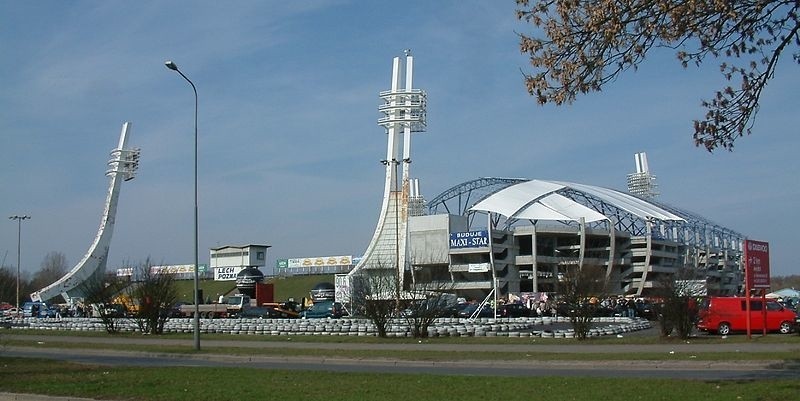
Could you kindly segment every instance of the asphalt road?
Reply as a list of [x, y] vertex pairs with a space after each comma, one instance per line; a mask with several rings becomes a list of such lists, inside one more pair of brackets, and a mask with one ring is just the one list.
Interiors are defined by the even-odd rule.
[[[661, 353], [674, 355], [675, 359], [656, 361], [550, 361], [533, 360], [490, 361], [405, 361], [380, 358], [359, 359], [285, 356], [275, 357], [253, 355], [249, 356], [217, 354], [177, 354], [123, 351], [126, 344], [152, 344], [193, 347], [193, 339], [184, 340], [157, 338], [128, 338], [106, 337], [99, 338], [26, 335], [3, 335], [8, 339], [30, 341], [30, 345], [5, 347], [2, 354], [8, 356], [37, 357], [105, 365], [140, 366], [175, 366], [242, 367], [261, 369], [320, 370], [336, 372], [354, 372], [415, 373], [448, 375], [515, 376], [631, 377], [712, 380], [730, 380], [772, 378], [800, 378], [800, 344], [771, 344], [748, 342], [713, 344], [689, 341], [684, 343], [639, 345], [585, 344], [548, 344], [542, 339], [539, 343], [503, 344], [360, 343], [328, 343], [302, 342], [302, 338], [290, 341], [202, 340], [202, 347], [338, 349], [369, 350], [404, 350], [458, 352], [581, 353]], [[734, 361], [714, 362], [693, 360], [691, 355], [703, 352], [786, 352], [788, 358], [796, 361], [788, 364], [781, 361]], [[116, 350], [94, 349], [61, 349], [42, 347], [41, 342], [88, 342], [120, 345]]]

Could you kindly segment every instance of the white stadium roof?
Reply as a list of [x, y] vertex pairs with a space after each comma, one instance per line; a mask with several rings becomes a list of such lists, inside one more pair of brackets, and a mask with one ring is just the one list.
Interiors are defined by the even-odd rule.
[[565, 220], [593, 222], [604, 220], [611, 220], [609, 216], [562, 195], [558, 192], [570, 189], [584, 193], [613, 205], [643, 220], [654, 219], [665, 221], [685, 221], [682, 217], [649, 202], [622, 192], [606, 188], [566, 182], [538, 180], [531, 180], [509, 186], [490, 195], [473, 206], [470, 210], [497, 213], [510, 219], [541, 220]]

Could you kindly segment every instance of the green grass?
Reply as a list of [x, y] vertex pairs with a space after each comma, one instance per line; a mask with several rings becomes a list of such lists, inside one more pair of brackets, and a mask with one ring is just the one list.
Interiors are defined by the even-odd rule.
[[283, 278], [277, 277], [266, 281], [274, 284], [275, 293], [274, 294], [276, 302], [285, 301], [293, 297], [296, 302], [300, 302], [303, 297], [310, 297], [310, 292], [313, 287], [322, 282], [334, 283], [334, 275], [327, 275], [292, 276]]
[[[202, 289], [204, 298], [211, 298], [212, 302], [217, 302], [219, 294], [227, 294], [230, 292], [234, 291], [236, 286], [234, 281], [225, 281], [201, 280], [198, 284], [199, 288]], [[178, 301], [192, 303], [193, 301], [193, 292], [194, 284], [193, 280], [175, 280], [178, 297]]]
[[0, 357], [0, 391], [97, 398], [111, 400], [135, 400], [212, 401], [257, 399], [262, 400], [413, 400], [417, 401], [434, 400], [653, 400], [793, 400], [800, 391], [800, 383], [794, 380], [713, 381], [611, 378], [519, 377], [488, 377], [351, 373], [313, 372], [235, 368], [200, 368], [108, 367], [43, 360]]

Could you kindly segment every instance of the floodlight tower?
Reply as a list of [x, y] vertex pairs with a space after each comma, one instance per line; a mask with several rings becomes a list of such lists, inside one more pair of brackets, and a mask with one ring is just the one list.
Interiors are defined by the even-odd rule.
[[[405, 50], [405, 68], [400, 57], [393, 58], [393, 65], [391, 89], [378, 93], [384, 103], [377, 108], [383, 116], [378, 119], [378, 125], [384, 127], [387, 135], [387, 145], [386, 158], [381, 161], [385, 169], [384, 195], [378, 222], [373, 237], [362, 258], [349, 274], [351, 277], [363, 269], [396, 269], [397, 278], [401, 288], [405, 267], [408, 260], [407, 240], [408, 236], [409, 199], [411, 195], [412, 183], [410, 176], [411, 150], [411, 134], [426, 131], [426, 112], [427, 94], [422, 90], [413, 88], [413, 58], [410, 50]], [[418, 189], [418, 184], [413, 181], [413, 187]]]
[[86, 296], [82, 284], [87, 281], [95, 279], [105, 272], [109, 248], [114, 228], [118, 201], [122, 182], [134, 179], [139, 164], [140, 148], [130, 149], [126, 147], [131, 126], [131, 122], [125, 122], [122, 127], [117, 148], [111, 151], [111, 158], [108, 162], [109, 169], [105, 172], [110, 179], [104, 211], [99, 229], [94, 241], [85, 255], [78, 264], [65, 275], [55, 282], [44, 288], [31, 294], [31, 299], [35, 301], [46, 301], [61, 293], [67, 302], [71, 302], [72, 298]]
[[645, 152], [635, 153], [636, 173], [627, 174], [627, 185], [629, 193], [644, 199], [655, 199], [659, 194], [657, 191], [656, 176], [651, 174], [649, 170], [646, 153]]

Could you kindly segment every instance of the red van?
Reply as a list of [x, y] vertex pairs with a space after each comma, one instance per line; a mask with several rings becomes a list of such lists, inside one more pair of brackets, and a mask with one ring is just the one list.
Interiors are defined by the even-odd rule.
[[[721, 335], [726, 335], [734, 331], [747, 331], [746, 297], [710, 297], [703, 300], [700, 304], [696, 327], [700, 330], [715, 332]], [[792, 310], [785, 308], [775, 300], [766, 299], [766, 331], [777, 331], [784, 334], [789, 333], [793, 330], [794, 322], [797, 316]], [[765, 320], [762, 313], [762, 298], [750, 298], [750, 318], [751, 332], [763, 331]]]

